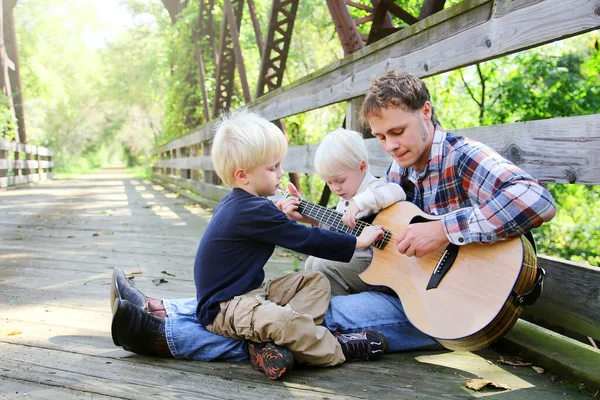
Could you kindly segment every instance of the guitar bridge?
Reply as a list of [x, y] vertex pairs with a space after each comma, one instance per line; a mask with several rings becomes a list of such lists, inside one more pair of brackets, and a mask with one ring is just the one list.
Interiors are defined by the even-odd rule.
[[437, 288], [443, 278], [451, 268], [458, 254], [459, 246], [453, 244], [449, 244], [440, 258], [438, 262], [431, 275], [430, 279], [426, 288], [427, 290]]

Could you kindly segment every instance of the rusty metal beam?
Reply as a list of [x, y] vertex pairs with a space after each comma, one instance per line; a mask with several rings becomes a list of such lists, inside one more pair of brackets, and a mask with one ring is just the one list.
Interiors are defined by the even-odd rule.
[[270, 15], [267, 36], [263, 53], [262, 52], [260, 73], [258, 78], [257, 93], [256, 97], [260, 97], [264, 94], [281, 86], [282, 80], [286, 65], [294, 23], [298, 7], [299, 0], [274, 0]]
[[364, 43], [354, 21], [353, 20], [349, 12], [345, 0], [327, 0], [327, 4], [339, 38], [343, 48], [345, 56], [353, 53], [364, 47]]
[[424, 0], [424, 1], [419, 17], [419, 21], [439, 11], [443, 10], [445, 4], [445, 0]]
[[418, 22], [418, 18], [415, 17], [411, 14], [396, 4], [392, 1], [388, 0], [382, 0], [382, 2], [385, 6], [389, 12], [409, 25], [411, 25]]
[[200, 0], [198, 18], [198, 27], [193, 37], [200, 87], [203, 99], [203, 110], [205, 122], [210, 121], [210, 103], [206, 86], [204, 59], [203, 53], [211, 54], [211, 52], [204, 51], [207, 46], [201, 46], [200, 43], [206, 44], [207, 40], [210, 44], [210, 37], [212, 37], [212, 29], [210, 29], [212, 24], [212, 8], [214, 5], [214, 0]]
[[261, 58], [264, 52], [264, 45], [261, 31], [258, 19], [255, 5], [253, 0], [247, 0], [250, 14], [252, 22], [259, 51]]
[[[222, 21], [218, 55], [219, 55], [216, 71], [216, 75], [215, 96], [213, 106], [213, 117], [218, 116], [220, 112], [230, 107], [233, 92], [235, 69], [235, 53], [233, 44], [230, 33], [229, 24], [229, 19], [224, 16]], [[238, 31], [241, 24], [243, 9], [243, 0], [232, 0], [232, 7], [235, 11], [235, 24]]]
[[[233, 23], [229, 23], [229, 31], [235, 56], [235, 63], [237, 67], [239, 76], [241, 83], [244, 99], [247, 104], [253, 99], [251, 97], [247, 79], [243, 55], [241, 50], [241, 46], [239, 40], [239, 28]], [[224, 0], [224, 9], [227, 20], [234, 21], [236, 17], [231, 0]], [[243, 3], [239, 5], [243, 8]]]

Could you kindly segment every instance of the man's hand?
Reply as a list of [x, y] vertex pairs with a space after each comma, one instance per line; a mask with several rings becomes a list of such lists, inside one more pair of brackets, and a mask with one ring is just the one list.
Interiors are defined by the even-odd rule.
[[297, 189], [292, 183], [288, 183], [287, 189], [291, 196], [281, 200], [277, 202], [276, 206], [288, 216], [288, 218], [294, 219], [299, 222], [307, 223], [313, 225], [319, 225], [316, 221], [311, 218], [304, 216], [297, 211], [300, 201], [302, 197], [300, 193]]
[[410, 257], [414, 256], [420, 258], [432, 252], [441, 246], [449, 242], [444, 232], [441, 221], [432, 221], [424, 223], [419, 223], [411, 224], [397, 235], [396, 244], [397, 242], [397, 249], [400, 253]]
[[342, 222], [347, 226], [353, 229], [356, 224], [356, 216], [360, 211], [358, 207], [354, 201], [350, 200], [347, 207], [345, 212], [342, 218]]

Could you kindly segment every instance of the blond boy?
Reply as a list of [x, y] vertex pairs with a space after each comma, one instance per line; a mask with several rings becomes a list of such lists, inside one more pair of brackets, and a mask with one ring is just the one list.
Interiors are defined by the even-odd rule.
[[199, 245], [195, 262], [194, 273], [198, 301], [197, 318], [209, 331], [236, 339], [245, 339], [256, 343], [249, 346], [252, 365], [272, 379], [277, 379], [292, 366], [293, 358], [302, 363], [318, 366], [332, 366], [354, 358], [375, 358], [387, 349], [385, 336], [375, 331], [364, 331], [356, 334], [334, 335], [321, 325], [330, 300], [330, 284], [323, 274], [316, 272], [286, 275], [263, 284], [265, 265], [277, 245], [301, 252], [342, 262], [348, 262], [357, 248], [365, 248], [384, 234], [379, 225], [366, 230], [358, 237], [302, 225], [289, 218], [265, 197], [275, 194], [284, 174], [280, 164], [287, 151], [287, 144], [283, 134], [276, 126], [255, 114], [243, 111], [224, 116], [216, 132], [211, 153], [214, 169], [219, 176], [232, 190], [218, 205]]

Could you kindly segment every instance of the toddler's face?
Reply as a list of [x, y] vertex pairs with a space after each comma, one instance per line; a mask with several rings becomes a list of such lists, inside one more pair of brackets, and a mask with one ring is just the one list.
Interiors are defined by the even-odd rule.
[[366, 172], [366, 168], [362, 168], [362, 164], [355, 169], [346, 171], [334, 177], [330, 177], [324, 178], [331, 191], [338, 196], [346, 200], [352, 199], [355, 195], [362, 182]]

